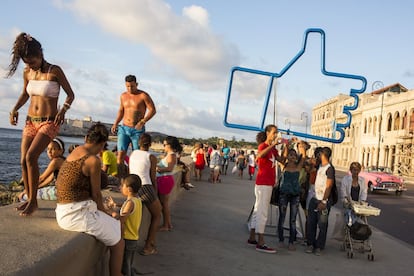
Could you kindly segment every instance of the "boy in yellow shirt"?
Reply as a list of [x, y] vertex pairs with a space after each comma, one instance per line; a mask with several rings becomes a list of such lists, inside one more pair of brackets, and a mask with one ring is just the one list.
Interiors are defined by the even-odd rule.
[[122, 269], [122, 273], [125, 275], [132, 275], [133, 270], [132, 265], [135, 253], [138, 249], [139, 229], [142, 217], [142, 202], [137, 196], [138, 191], [141, 186], [141, 181], [140, 177], [134, 174], [130, 174], [122, 180], [121, 189], [122, 194], [127, 197], [120, 210], [119, 217], [121, 224], [121, 232], [125, 241], [125, 245]]

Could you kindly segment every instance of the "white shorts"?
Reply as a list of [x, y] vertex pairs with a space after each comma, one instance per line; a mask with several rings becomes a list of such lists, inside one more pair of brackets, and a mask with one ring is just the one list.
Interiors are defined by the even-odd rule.
[[96, 203], [92, 200], [63, 204], [58, 204], [55, 211], [58, 224], [62, 229], [70, 231], [83, 232], [93, 236], [107, 246], [115, 246], [121, 239], [121, 227], [120, 222], [103, 212], [97, 209]]

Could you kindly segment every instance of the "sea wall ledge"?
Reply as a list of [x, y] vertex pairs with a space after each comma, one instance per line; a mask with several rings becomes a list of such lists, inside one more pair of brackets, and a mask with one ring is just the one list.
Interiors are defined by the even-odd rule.
[[[55, 212], [56, 202], [39, 200], [39, 208], [31, 217], [20, 217], [15, 209], [18, 203], [0, 207], [0, 275], [41, 275], [45, 276], [52, 275], [95, 275], [103, 276], [108, 275], [109, 249], [90, 235], [62, 230], [56, 222]], [[146, 236], [150, 220], [150, 213], [144, 205], [140, 236], [141, 245]], [[177, 172], [174, 176], [176, 185], [171, 193], [170, 205], [183, 190], [180, 186], [181, 180], [181, 173]], [[103, 196], [112, 196], [116, 202], [124, 201], [121, 194], [103, 190]], [[190, 157], [182, 161], [190, 163]]]

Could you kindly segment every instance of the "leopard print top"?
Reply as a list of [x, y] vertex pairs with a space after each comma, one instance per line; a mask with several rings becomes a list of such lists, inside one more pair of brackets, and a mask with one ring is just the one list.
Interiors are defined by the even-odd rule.
[[58, 177], [56, 181], [57, 199], [57, 203], [66, 203], [77, 202], [87, 200], [91, 198], [91, 187], [90, 178], [82, 173], [82, 166], [84, 161], [91, 155], [87, 154], [79, 159], [72, 161], [64, 161], [60, 169]]

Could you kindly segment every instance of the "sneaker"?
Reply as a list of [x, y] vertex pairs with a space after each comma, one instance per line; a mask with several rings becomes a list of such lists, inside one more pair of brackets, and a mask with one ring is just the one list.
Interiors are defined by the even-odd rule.
[[307, 253], [313, 253], [314, 251], [314, 249], [312, 245], [311, 245], [307, 246], [307, 247], [305, 251]]
[[252, 240], [248, 239], [247, 242], [248, 245], [258, 246], [256, 245], [258, 244], [256, 240]]
[[316, 248], [314, 254], [317, 256], [321, 256], [321, 249], [320, 248]]
[[190, 183], [186, 183], [186, 187], [187, 186], [191, 188], [195, 188], [195, 186]]
[[265, 253], [269, 253], [273, 254], [276, 253], [276, 250], [272, 248], [267, 247], [267, 245], [263, 244], [265, 245], [256, 245], [256, 251], [262, 252]]

